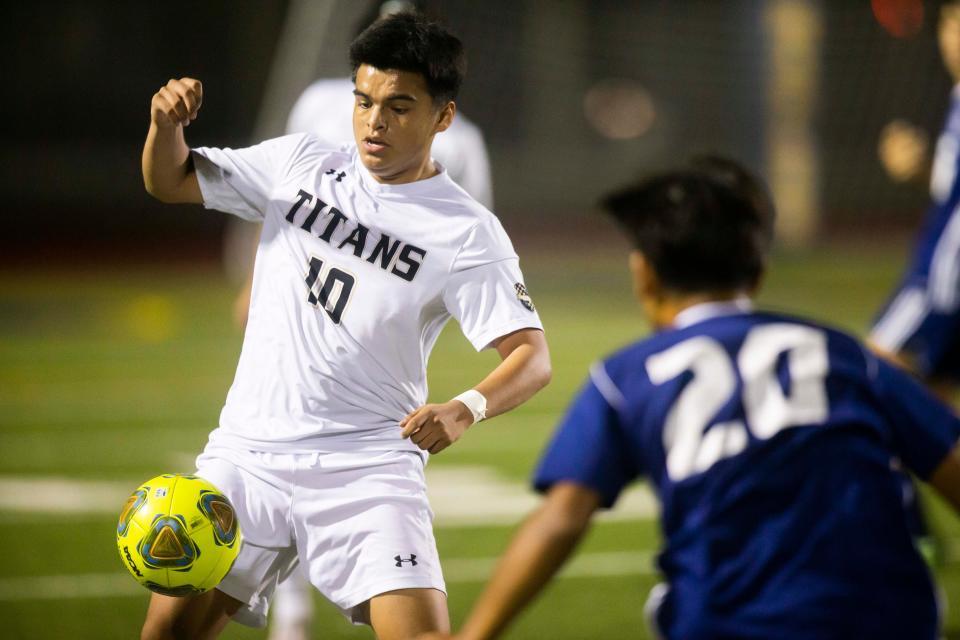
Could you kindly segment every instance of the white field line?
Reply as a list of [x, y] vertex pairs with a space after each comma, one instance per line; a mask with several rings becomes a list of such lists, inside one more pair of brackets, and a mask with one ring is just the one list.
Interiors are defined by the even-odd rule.
[[[426, 474], [429, 499], [435, 514], [435, 525], [442, 526], [515, 525], [540, 504], [540, 497], [524, 484], [506, 480], [493, 469], [480, 466], [428, 466]], [[656, 518], [658, 514], [657, 501], [646, 485], [635, 485], [621, 496], [614, 510], [601, 514], [601, 520], [648, 520]]]
[[7, 476], [0, 478], [0, 511], [58, 514], [114, 513], [118, 514], [126, 499], [136, 488], [137, 484], [72, 479], [63, 477], [41, 477], [31, 478]]
[[[145, 598], [148, 592], [124, 572], [107, 573], [34, 576], [0, 579], [0, 602], [140, 597]], [[654, 565], [655, 553], [648, 551], [597, 552], [576, 554], [560, 573], [558, 578], [592, 578], [652, 575], [657, 571]], [[441, 558], [446, 580], [449, 584], [485, 582], [491, 574], [498, 560], [495, 556], [470, 558]], [[960, 539], [954, 538], [947, 541], [950, 553], [947, 562], [960, 562]]]
[[[458, 467], [428, 467], [427, 474], [428, 495], [436, 517], [435, 526], [487, 526], [514, 525], [539, 504], [540, 498], [523, 484], [506, 480], [494, 470], [480, 466]], [[120, 509], [137, 484], [111, 481], [81, 480], [62, 477], [39, 477], [35, 478], [0, 476], [0, 514], [119, 514]], [[602, 519], [619, 520], [653, 519], [657, 513], [656, 500], [645, 486], [639, 485], [622, 495], [615, 510], [602, 515]]]
[[[146, 598], [148, 592], [126, 573], [107, 573], [40, 576], [0, 579], [0, 602], [138, 597]], [[654, 571], [653, 554], [646, 552], [600, 552], [579, 554], [560, 573], [560, 578], [606, 577], [650, 574]], [[474, 558], [452, 558], [441, 561], [447, 583], [473, 583], [486, 581], [498, 560], [493, 557]]]

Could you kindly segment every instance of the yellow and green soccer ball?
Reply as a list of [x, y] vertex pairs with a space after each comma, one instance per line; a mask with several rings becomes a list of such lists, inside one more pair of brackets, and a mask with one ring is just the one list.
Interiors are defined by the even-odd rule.
[[224, 494], [204, 479], [190, 475], [169, 474], [156, 477], [141, 485], [128, 499], [121, 512], [117, 528], [117, 544], [121, 560], [136, 580], [152, 591], [171, 596], [182, 596], [204, 592], [217, 586], [230, 569], [241, 548], [241, 536], [234, 508]]

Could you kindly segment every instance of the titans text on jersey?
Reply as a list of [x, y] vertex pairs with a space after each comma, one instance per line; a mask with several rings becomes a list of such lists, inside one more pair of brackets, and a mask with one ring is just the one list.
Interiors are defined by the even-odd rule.
[[360, 161], [355, 146], [334, 147], [307, 133], [273, 139], [245, 149], [194, 148], [193, 157], [205, 206], [263, 223], [254, 269], [249, 318], [235, 378], [211, 441], [265, 451], [420, 451], [416, 444], [400, 435], [399, 421], [427, 399], [427, 357], [447, 321], [454, 318], [477, 351], [488, 347], [497, 338], [517, 330], [542, 327], [533, 306], [518, 298], [516, 285], [523, 282], [518, 256], [496, 216], [474, 200], [443, 171], [428, 179], [402, 184], [383, 184], [374, 179]]
[[[311, 233], [315, 232], [314, 224], [323, 230], [315, 235], [325, 242], [330, 243], [333, 235], [341, 226], [350, 225], [351, 231], [335, 246], [339, 249], [345, 249], [353, 253], [354, 257], [363, 258], [371, 232], [377, 238], [375, 243], [371, 240], [369, 253], [364, 257], [367, 262], [374, 264], [406, 281], [413, 281], [426, 254], [426, 250], [405, 242], [393, 239], [387, 234], [368, 227], [358, 222], [350, 223], [350, 219], [340, 211], [304, 189], [299, 189], [296, 201], [290, 209], [284, 220], [297, 225], [303, 230]], [[314, 202], [308, 214], [303, 217], [302, 221], [297, 222], [296, 217], [301, 208]]]

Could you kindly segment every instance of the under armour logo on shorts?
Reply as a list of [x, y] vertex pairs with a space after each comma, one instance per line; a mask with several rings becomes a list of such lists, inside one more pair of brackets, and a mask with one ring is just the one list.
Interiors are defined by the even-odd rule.
[[411, 566], [415, 566], [418, 564], [416, 560], [417, 555], [411, 554], [409, 558], [404, 558], [399, 555], [395, 556], [394, 559], [396, 562], [395, 566], [399, 568], [403, 566], [403, 563], [407, 562], [411, 563]]
[[514, 286], [516, 293], [518, 299], [525, 308], [532, 312], [535, 311], [535, 306], [524, 284], [518, 281]]

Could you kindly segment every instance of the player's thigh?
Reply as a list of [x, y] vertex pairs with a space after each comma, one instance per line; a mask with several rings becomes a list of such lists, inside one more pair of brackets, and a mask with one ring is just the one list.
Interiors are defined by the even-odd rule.
[[145, 621], [141, 633], [141, 640], [159, 640], [184, 639], [199, 640], [217, 637], [232, 617], [244, 603], [216, 589], [201, 594], [183, 597], [172, 597], [154, 593], [151, 597]]
[[450, 626], [446, 595], [441, 591], [429, 588], [396, 589], [373, 597], [365, 606], [369, 608], [369, 620], [379, 640], [408, 640], [429, 632], [449, 632]]
[[316, 472], [302, 475], [292, 514], [299, 555], [312, 584], [354, 623], [370, 623], [369, 616], [357, 609], [380, 594], [410, 589], [446, 591], [432, 528], [432, 516], [426, 494], [422, 460], [415, 454], [407, 452], [384, 452], [364, 455], [345, 454], [320, 457]]

